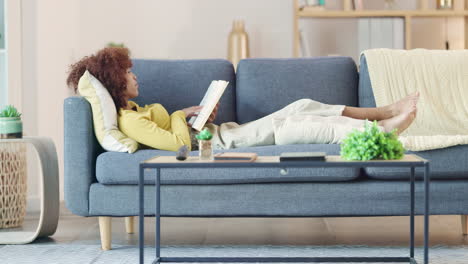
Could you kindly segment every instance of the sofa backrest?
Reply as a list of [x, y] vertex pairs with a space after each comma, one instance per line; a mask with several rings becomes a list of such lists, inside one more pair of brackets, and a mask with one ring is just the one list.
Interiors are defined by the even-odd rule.
[[236, 83], [237, 120], [242, 124], [262, 117], [274, 112], [295, 101], [302, 98], [308, 98], [330, 104], [342, 104], [350, 106], [358, 106], [357, 93], [358, 75], [356, 66], [351, 57], [320, 57], [315, 58], [275, 59], [249, 59], [241, 60], [237, 68]]
[[132, 71], [137, 75], [139, 86], [139, 96], [133, 100], [142, 105], [156, 103], [160, 103], [168, 110], [169, 114], [177, 110], [199, 104], [212, 80], [225, 80], [230, 82], [220, 101], [220, 106], [215, 123], [221, 123], [231, 121], [235, 121], [235, 107], [236, 103], [235, 92], [235, 75], [233, 67], [229, 61], [218, 59], [196, 60], [147, 60], [137, 59], [133, 61], [133, 66]]
[[376, 107], [376, 104], [374, 96], [370, 79], [370, 76], [368, 71], [368, 67], [366, 59], [364, 55], [362, 55], [360, 59], [360, 69], [358, 94], [359, 100], [359, 106], [362, 107]]

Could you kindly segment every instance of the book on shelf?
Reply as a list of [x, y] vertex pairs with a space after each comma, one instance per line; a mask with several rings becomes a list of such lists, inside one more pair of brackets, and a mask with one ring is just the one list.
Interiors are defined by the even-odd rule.
[[257, 153], [250, 153], [230, 152], [222, 152], [224, 153], [219, 153], [214, 155], [214, 160], [216, 161], [220, 161], [239, 162], [251, 162], [255, 161], [257, 157]]
[[363, 0], [353, 0], [353, 9], [356, 10], [364, 10], [364, 5]]
[[197, 115], [198, 116], [193, 116], [188, 122], [192, 128], [198, 131], [202, 130], [212, 112], [216, 106], [229, 83], [229, 82], [222, 80], [215, 80], [211, 82], [211, 83], [206, 92], [199, 105], [204, 107], [202, 109]]
[[358, 18], [358, 54], [367, 49], [381, 48], [400, 49], [404, 49], [404, 18]]
[[302, 29], [299, 30], [300, 42], [300, 49], [302, 57], [310, 57], [311, 55], [310, 47], [310, 43], [308, 38], [308, 34]]
[[306, 8], [309, 10], [315, 10], [320, 11], [324, 10], [324, 6], [325, 6], [324, 2], [319, 0], [299, 0], [298, 3], [299, 9], [303, 9]]

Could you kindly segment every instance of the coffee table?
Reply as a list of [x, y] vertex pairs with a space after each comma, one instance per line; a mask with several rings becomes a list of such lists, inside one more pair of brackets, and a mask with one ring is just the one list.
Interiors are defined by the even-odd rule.
[[[416, 155], [405, 155], [402, 159], [398, 160], [347, 161], [338, 156], [327, 156], [325, 161], [296, 161], [280, 162], [278, 156], [259, 156], [255, 162], [200, 161], [198, 157], [190, 156], [186, 161], [179, 161], [173, 156], [157, 156], [140, 163], [139, 174], [139, 262], [144, 264], [144, 190], [143, 186], [145, 169], [156, 169], [156, 210], [155, 214], [156, 220], [156, 237], [155, 242], [156, 258], [152, 263], [173, 262], [252, 262], [396, 262], [417, 263], [414, 257], [414, 223], [415, 201], [415, 167], [424, 167], [424, 198], [425, 202], [424, 217], [424, 264], [429, 264], [429, 186], [430, 182], [429, 171], [429, 161], [426, 160]], [[160, 187], [160, 173], [161, 169], [182, 168], [190, 169], [195, 168], [278, 168], [280, 173], [289, 168], [308, 168], [317, 167], [321, 168], [338, 167], [360, 168], [371, 167], [397, 167], [410, 168], [410, 246], [409, 244], [410, 254], [406, 257], [287, 257], [161, 257], [160, 250], [160, 220], [161, 214], [160, 210], [161, 206]]]

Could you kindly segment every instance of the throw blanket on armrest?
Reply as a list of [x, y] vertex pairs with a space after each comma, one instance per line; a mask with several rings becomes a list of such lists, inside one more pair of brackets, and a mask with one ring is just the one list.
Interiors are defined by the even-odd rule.
[[369, 74], [377, 106], [384, 106], [397, 101], [411, 93], [419, 91], [420, 95], [418, 106], [417, 117], [411, 126], [401, 134], [400, 139], [407, 150], [421, 151], [448, 147], [463, 144], [468, 144], [468, 50], [459, 50], [453, 51], [417, 49], [408, 51], [404, 50], [376, 49], [363, 52], [367, 61]]

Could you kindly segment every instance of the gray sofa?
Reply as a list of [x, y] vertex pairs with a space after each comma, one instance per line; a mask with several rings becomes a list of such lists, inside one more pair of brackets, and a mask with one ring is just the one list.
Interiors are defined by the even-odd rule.
[[[161, 212], [165, 216], [209, 216], [304, 217], [327, 216], [339, 217], [356, 216], [396, 216], [409, 214], [409, 171], [390, 168], [366, 169], [291, 169], [286, 177], [274, 169], [254, 169], [246, 168], [233, 170], [225, 169], [204, 169], [163, 171], [161, 196], [164, 201]], [[273, 112], [300, 98], [309, 98], [326, 103], [366, 107], [375, 106], [365, 59], [361, 57], [361, 68], [360, 75], [353, 59], [345, 57], [328, 57], [300, 59], [248, 59], [240, 61], [236, 74], [231, 63], [225, 60], [135, 60], [133, 69], [140, 83], [140, 96], [135, 100], [140, 104], [161, 103], [171, 112], [181, 108], [198, 104], [211, 80], [228, 80], [230, 84], [222, 98], [216, 123], [231, 121], [242, 123], [251, 121]], [[174, 155], [174, 152], [144, 149], [132, 154], [103, 151], [97, 142], [93, 130], [91, 107], [82, 97], [70, 97], [64, 101], [65, 185], [65, 199], [68, 209], [79, 216], [124, 217], [138, 215], [137, 183], [139, 162], [156, 155]], [[457, 146], [449, 148], [416, 153], [431, 162], [431, 214], [456, 215], [468, 215], [468, 146]], [[300, 151], [324, 151], [330, 154], [339, 154], [339, 145], [306, 144], [304, 145], [267, 146], [237, 149], [231, 151], [256, 152], [260, 155], [278, 155], [283, 152]], [[145, 175], [145, 211], [148, 216], [154, 215], [154, 171]], [[422, 183], [416, 183], [416, 213], [421, 215], [423, 208]], [[421, 179], [422, 171], [417, 171], [417, 179]], [[199, 154], [194, 150], [191, 155]]]

